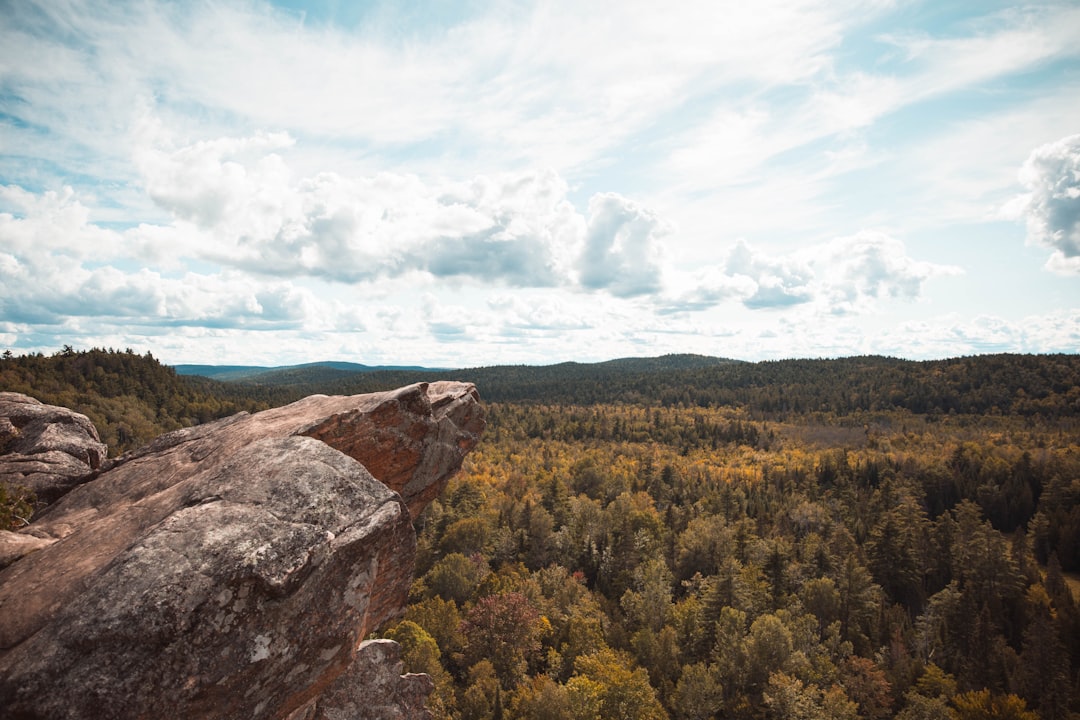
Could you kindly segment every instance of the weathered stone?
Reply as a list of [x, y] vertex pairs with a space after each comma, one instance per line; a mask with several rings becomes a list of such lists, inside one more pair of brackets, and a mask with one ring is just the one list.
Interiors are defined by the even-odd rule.
[[416, 386], [403, 389], [392, 402], [385, 402], [369, 412], [356, 411], [336, 414], [305, 429], [301, 433], [321, 440], [361, 462], [375, 477], [402, 495], [414, 516], [443, 491], [448, 475], [443, 473], [443, 481], [434, 483], [430, 479], [444, 464], [458, 469], [465, 452], [472, 448], [484, 427], [484, 419], [472, 397], [462, 394], [459, 383], [437, 382], [427, 387], [426, 393]]
[[39, 538], [31, 535], [3, 530], [0, 530], [0, 570], [26, 555], [53, 543], [55, 539]]
[[[57, 540], [0, 571], [0, 705], [16, 718], [283, 718], [306, 711], [353, 665], [358, 645], [369, 632], [402, 610], [411, 579], [415, 536], [403, 498], [373, 477], [355, 457], [366, 457], [405, 491], [418, 511], [433, 488], [441, 489], [476, 442], [484, 424], [474, 388], [464, 383], [418, 384], [392, 392], [350, 397], [314, 396], [285, 407], [174, 432], [106, 466], [98, 477], [72, 491], [21, 534]], [[380, 449], [375, 453], [354, 433], [370, 433]]]
[[97, 430], [86, 416], [61, 407], [44, 404], [20, 393], [0, 392], [0, 454], [0, 482], [27, 487], [34, 492], [40, 505], [47, 505], [56, 501], [72, 488], [90, 478], [106, 458], [107, 446], [101, 442]]
[[401, 649], [398, 643], [384, 639], [363, 642], [358, 649], [355, 661], [316, 702], [310, 720], [429, 720], [432, 716], [425, 707], [426, 699], [434, 689], [434, 684], [429, 676], [422, 674], [402, 674]]

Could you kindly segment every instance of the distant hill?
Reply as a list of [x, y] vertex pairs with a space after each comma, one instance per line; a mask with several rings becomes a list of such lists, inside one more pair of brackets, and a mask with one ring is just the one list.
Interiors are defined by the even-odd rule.
[[178, 375], [199, 376], [225, 382], [243, 381], [263, 385], [289, 385], [313, 382], [324, 382], [357, 373], [384, 371], [442, 371], [418, 366], [369, 366], [363, 364], [339, 361], [322, 361], [290, 366], [253, 366], [182, 364], [173, 366]]
[[[624, 358], [594, 363], [567, 362], [546, 366], [514, 365], [449, 370], [416, 366], [371, 366], [342, 362], [317, 362], [281, 367], [191, 365], [175, 366], [178, 374], [199, 376], [230, 383], [287, 389], [300, 393], [352, 394], [386, 389], [416, 382], [444, 379], [462, 379], [477, 383], [493, 400], [540, 400], [560, 398], [559, 402], [606, 402], [631, 380], [733, 364], [750, 364], [728, 359], [690, 354], [680, 354], [655, 357]], [[628, 402], [646, 398], [627, 398]]]
[[181, 364], [173, 367], [178, 375], [197, 376], [222, 381], [228, 381], [241, 380], [251, 376], [266, 372], [272, 369], [268, 367], [252, 366], [199, 365], [194, 364]]
[[1080, 417], [1080, 355], [990, 355], [917, 362], [877, 356], [834, 359], [748, 362], [696, 355], [671, 355], [649, 358], [626, 358], [597, 363], [570, 362], [544, 366], [500, 366], [445, 370], [410, 367], [384, 368], [348, 363], [319, 362], [283, 368], [240, 366], [163, 366], [153, 356], [107, 350], [75, 351], [69, 348], [54, 355], [0, 356], [0, 391], [18, 391], [89, 415], [114, 454], [139, 446], [162, 432], [235, 413], [285, 404], [310, 394], [353, 394], [390, 389], [421, 381], [460, 380], [475, 382], [484, 401], [573, 406], [616, 404], [674, 407], [732, 406], [745, 408], [752, 418], [775, 419], [811, 413], [837, 417], [854, 413], [899, 410], [928, 415], [971, 415], [992, 414], [1070, 418]]
[[351, 394], [383, 390], [417, 382], [450, 379], [474, 382], [486, 401], [581, 405], [613, 403], [687, 407], [725, 405], [745, 407], [752, 412], [773, 417], [793, 413], [846, 413], [902, 409], [921, 414], [1008, 414], [1061, 416], [1080, 416], [1080, 355], [1023, 355], [1000, 354], [927, 361], [913, 361], [877, 356], [749, 362], [696, 355], [671, 355], [649, 358], [626, 358], [597, 363], [568, 362], [543, 366], [512, 365], [445, 370], [385, 369], [351, 372], [315, 364], [265, 372], [236, 382], [234, 386], [283, 391], [296, 395], [317, 393]]

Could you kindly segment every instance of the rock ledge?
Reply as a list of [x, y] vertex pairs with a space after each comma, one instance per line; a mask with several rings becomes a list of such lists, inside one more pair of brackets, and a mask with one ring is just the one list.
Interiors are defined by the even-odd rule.
[[429, 679], [401, 675], [394, 649], [361, 644], [369, 633], [402, 611], [411, 580], [415, 538], [411, 518], [439, 493], [478, 440], [485, 424], [476, 389], [469, 383], [415, 384], [392, 392], [346, 397], [313, 396], [288, 406], [177, 431], [115, 461], [100, 463], [100, 474], [66, 493], [17, 536], [36, 539], [39, 547], [0, 571], [0, 704], [12, 718], [271, 718], [344, 720], [357, 717], [356, 693], [371, 684], [355, 674], [377, 657], [381, 672], [365, 671], [384, 691], [379, 717], [425, 718], [417, 699], [431, 689]]

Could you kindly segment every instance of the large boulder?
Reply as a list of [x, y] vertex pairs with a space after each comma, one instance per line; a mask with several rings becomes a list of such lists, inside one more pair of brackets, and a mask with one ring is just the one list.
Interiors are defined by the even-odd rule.
[[476, 444], [484, 423], [474, 386], [462, 383], [417, 384], [393, 392], [347, 397], [312, 396], [291, 405], [170, 433], [104, 467], [99, 476], [71, 491], [21, 533], [52, 541], [0, 571], [0, 704], [12, 718], [244, 718], [353, 717], [322, 696], [355, 666], [358, 647], [369, 633], [402, 611], [411, 581], [415, 536], [410, 520], [459, 468], [465, 454]]
[[18, 393], [0, 391], [0, 482], [28, 488], [34, 492], [39, 503], [45, 505], [53, 503], [71, 489], [87, 479], [101, 466], [107, 455], [107, 447], [100, 440], [97, 430], [87, 417], [66, 408], [43, 404], [35, 399]]

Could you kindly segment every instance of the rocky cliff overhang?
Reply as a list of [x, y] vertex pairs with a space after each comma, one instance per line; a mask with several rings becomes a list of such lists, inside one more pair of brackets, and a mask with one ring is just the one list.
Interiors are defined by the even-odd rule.
[[411, 520], [442, 489], [478, 440], [485, 424], [476, 389], [469, 383], [440, 382], [351, 397], [313, 396], [287, 406], [173, 432], [93, 471], [15, 536], [37, 539], [38, 547], [0, 571], [0, 705], [11, 718], [350, 718], [349, 708], [384, 708], [377, 717], [419, 717], [415, 689], [429, 687], [410, 675], [394, 691], [408, 702], [369, 698], [363, 694], [385, 685], [357, 676], [374, 650], [357, 653], [367, 634], [402, 611], [411, 580], [415, 538]]

